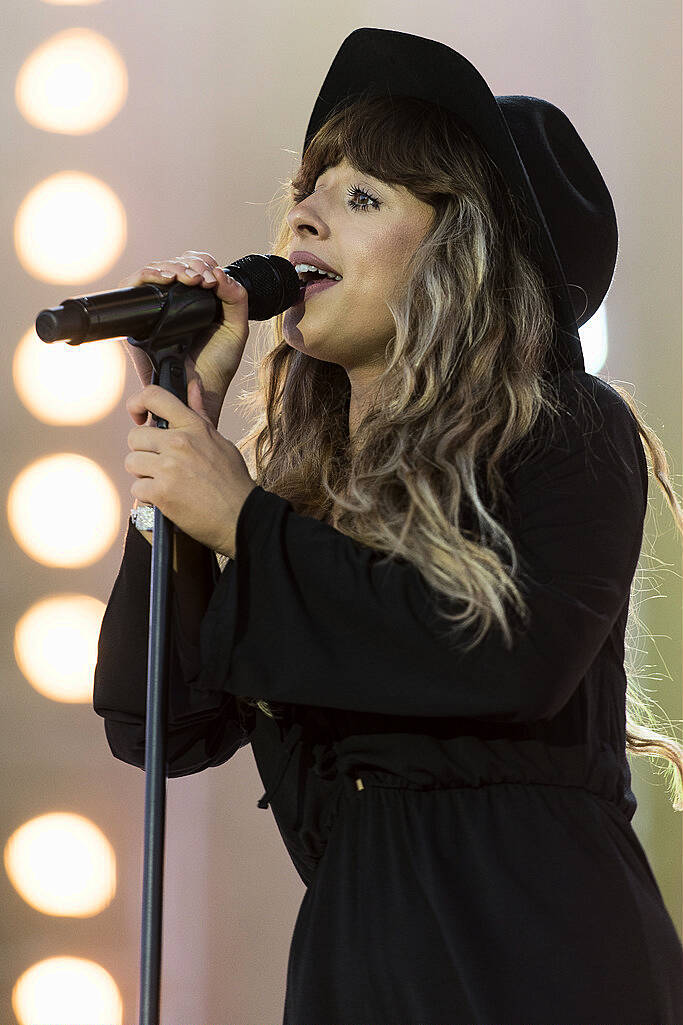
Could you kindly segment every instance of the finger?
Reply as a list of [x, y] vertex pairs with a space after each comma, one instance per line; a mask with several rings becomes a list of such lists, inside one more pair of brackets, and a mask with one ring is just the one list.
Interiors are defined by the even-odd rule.
[[158, 489], [156, 482], [153, 478], [141, 477], [134, 480], [130, 488], [130, 494], [140, 503], [155, 506], [159, 500]]
[[131, 451], [147, 451], [160, 454], [162, 445], [167, 433], [154, 426], [144, 426], [131, 429], [127, 437], [128, 447]]
[[157, 266], [153, 264], [147, 266], [140, 271], [140, 283], [146, 280], [160, 280], [164, 283], [168, 284], [174, 280], [187, 284], [198, 284], [204, 269], [200, 270], [190, 266], [188, 261], [181, 259], [160, 261]]
[[187, 284], [213, 286], [215, 281], [211, 276], [212, 270], [220, 265], [211, 254], [202, 252], [189, 250], [184, 252], [180, 257], [170, 260], [151, 261], [142, 268], [121, 281], [118, 287], [135, 287], [147, 281], [155, 281], [160, 283], [169, 284], [175, 279]]
[[126, 456], [124, 460], [124, 467], [128, 473], [138, 478], [147, 477], [154, 478], [159, 471], [158, 454], [153, 452], [131, 451]]
[[[243, 287], [224, 272], [220, 265], [209, 254], [201, 254], [194, 256], [187, 253], [182, 255], [186, 260], [187, 268], [185, 280], [191, 284], [200, 285], [206, 288], [218, 286], [217, 293], [219, 297], [228, 301], [235, 301], [235, 295], [240, 293]], [[209, 259], [202, 259], [206, 255]]]
[[210, 268], [218, 266], [218, 262], [211, 254], [203, 252], [189, 250], [184, 252], [181, 256], [181, 260], [191, 263], [192, 259], [196, 258], [200, 260]]
[[243, 301], [246, 294], [246, 290], [243, 285], [234, 278], [227, 274], [211, 254], [192, 251], [186, 251], [181, 258], [186, 260], [189, 268], [202, 274], [202, 279], [194, 282], [205, 287], [213, 287], [217, 285], [217, 294], [219, 298], [228, 303]]
[[[144, 425], [147, 421], [149, 417], [149, 414], [132, 414], [131, 412], [131, 417], [136, 424], [140, 425]], [[143, 379], [141, 383], [145, 383]]]
[[[151, 421], [149, 412], [138, 413], [134, 413], [128, 410], [132, 420], [138, 425], [144, 425]], [[141, 377], [140, 382], [143, 387], [150, 383], [151, 373], [146, 380]], [[126, 404], [126, 408], [128, 408], [127, 403]], [[151, 361], [150, 363], [150, 369], [151, 367]]]
[[161, 418], [167, 420], [169, 427], [180, 427], [193, 423], [197, 418], [197, 414], [193, 411], [175, 395], [158, 385], [150, 384], [141, 391], [129, 397], [126, 401], [126, 407], [131, 416], [141, 415], [148, 411]]
[[211, 267], [200, 259], [189, 260], [181, 257], [173, 260], [152, 261], [119, 283], [119, 287], [136, 287], [148, 281], [169, 285], [174, 279], [189, 285], [197, 285], [202, 281], [204, 273], [211, 274]]
[[204, 260], [197, 256], [191, 256], [188, 254], [183, 254], [183, 256], [176, 261], [178, 279], [186, 283], [197, 285], [202, 284], [207, 284], [210, 288], [214, 280], [212, 273], [213, 268]]
[[174, 279], [176, 268], [171, 267], [172, 261], [150, 261], [149, 263], [124, 279], [119, 283], [118, 287], [134, 287], [138, 286], [146, 281], [157, 281], [161, 283], [169, 284]]
[[243, 301], [247, 293], [246, 288], [234, 278], [226, 273], [220, 266], [215, 266], [212, 272], [216, 280], [218, 286], [216, 294], [223, 301], [229, 304], [234, 304]]

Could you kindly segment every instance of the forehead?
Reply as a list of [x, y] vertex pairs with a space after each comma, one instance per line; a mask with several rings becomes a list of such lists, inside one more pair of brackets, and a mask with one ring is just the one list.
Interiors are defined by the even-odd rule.
[[[332, 165], [324, 165], [318, 174], [316, 180], [317, 181], [326, 176], [331, 176], [329, 172], [335, 172], [336, 175], [342, 176], [364, 174], [359, 171], [344, 157], [338, 164]], [[370, 174], [365, 174], [365, 176], [372, 179], [393, 192], [398, 193], [400, 188], [379, 178]]]

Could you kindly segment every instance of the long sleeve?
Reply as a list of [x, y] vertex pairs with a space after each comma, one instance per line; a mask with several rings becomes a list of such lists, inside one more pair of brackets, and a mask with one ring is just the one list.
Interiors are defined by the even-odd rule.
[[201, 626], [201, 671], [195, 686], [209, 693], [224, 692], [261, 697], [267, 700], [407, 716], [473, 717], [495, 721], [523, 722], [551, 718], [567, 703], [602, 647], [628, 597], [640, 551], [647, 500], [647, 467], [635, 420], [621, 396], [604, 381], [578, 371], [561, 376], [559, 394], [567, 408], [547, 443], [512, 470], [506, 481], [513, 509], [511, 534], [521, 565], [520, 585], [529, 609], [528, 621], [509, 649], [497, 627], [468, 652], [432, 608], [433, 594], [416, 568], [409, 563], [379, 562], [379, 554], [321, 521], [295, 513], [290, 503], [258, 486], [248, 495], [237, 522], [235, 558], [216, 585]]
[[[129, 522], [120, 568], [103, 617], [98, 644], [98, 658], [94, 674], [93, 709], [105, 719], [105, 734], [114, 757], [144, 769], [145, 751], [145, 725], [151, 564], [152, 548], [136, 528]], [[185, 637], [175, 595], [171, 613], [173, 641], [169, 668], [167, 758], [169, 777], [193, 773], [210, 766], [222, 764], [249, 740], [249, 733], [237, 712], [234, 697], [228, 694], [209, 694], [195, 690], [193, 683], [200, 670], [199, 649]], [[220, 575], [213, 553], [206, 549], [203, 571], [214, 586]]]

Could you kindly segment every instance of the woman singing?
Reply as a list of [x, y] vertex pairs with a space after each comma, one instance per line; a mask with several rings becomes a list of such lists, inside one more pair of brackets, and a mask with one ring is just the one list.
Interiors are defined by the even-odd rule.
[[[126, 464], [136, 504], [158, 507], [175, 525], [167, 775], [180, 776], [223, 764], [250, 743], [277, 827], [306, 889], [293, 930], [283, 1025], [682, 1025], [683, 949], [631, 820], [636, 809], [626, 752], [665, 756], [676, 768], [675, 808], [681, 810], [683, 749], [636, 715], [624, 665], [626, 628], [648, 501], [647, 450], [680, 530], [683, 522], [661, 442], [641, 418], [629, 394], [585, 371], [578, 330], [602, 305], [618, 254], [616, 217], [607, 185], [568, 117], [553, 104], [528, 96], [496, 97], [468, 60], [440, 42], [389, 30], [362, 28], [345, 39], [319, 92], [272, 252], [290, 259], [307, 285], [301, 300], [270, 321], [256, 389], [244, 397], [255, 424], [238, 447], [218, 433], [218, 418], [249, 334], [248, 293], [204, 251], [148, 264], [122, 284], [173, 281], [215, 289], [223, 304], [224, 322], [187, 356], [188, 406], [151, 382], [149, 359], [129, 344], [144, 389], [126, 402], [133, 421]], [[122, 561], [102, 624], [93, 700], [115, 757], [143, 768], [152, 532], [128, 527]], [[169, 420], [167, 431], [146, 422], [150, 412]]]

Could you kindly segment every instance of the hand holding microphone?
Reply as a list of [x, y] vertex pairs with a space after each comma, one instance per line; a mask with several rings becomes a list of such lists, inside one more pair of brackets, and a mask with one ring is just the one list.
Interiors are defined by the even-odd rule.
[[[149, 281], [168, 286], [175, 280], [190, 286], [214, 289], [223, 306], [223, 321], [206, 330], [185, 355], [185, 366], [188, 388], [192, 379], [198, 379], [205, 408], [216, 428], [226, 392], [239, 366], [249, 334], [248, 313], [248, 294], [246, 288], [224, 271], [211, 254], [187, 250], [180, 257], [165, 261], [152, 261], [120, 282], [118, 288], [135, 287]], [[151, 383], [153, 369], [151, 361], [145, 351], [123, 339], [123, 344], [131, 359], [143, 388]], [[146, 414], [130, 414], [136, 423], [145, 424]]]
[[[131, 342], [153, 338], [157, 329], [161, 329], [168, 311], [173, 309], [174, 327], [196, 336], [185, 357], [188, 381], [196, 378], [204, 387], [206, 412], [217, 421], [227, 388], [239, 365], [248, 335], [248, 320], [268, 320], [301, 300], [304, 288], [293, 266], [286, 258], [273, 254], [251, 254], [221, 268], [210, 254], [187, 250], [182, 257], [166, 261], [154, 261], [126, 279], [122, 288], [63, 300], [62, 305], [42, 310], [36, 318], [36, 332], [43, 341], [67, 340], [69, 344], [126, 336], [131, 340], [124, 343], [142, 383], [147, 384], [151, 378], [151, 359]], [[207, 271], [215, 277], [215, 284], [202, 278]]]

